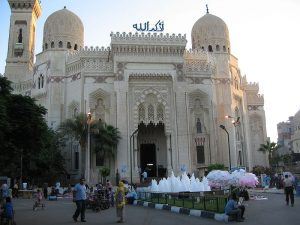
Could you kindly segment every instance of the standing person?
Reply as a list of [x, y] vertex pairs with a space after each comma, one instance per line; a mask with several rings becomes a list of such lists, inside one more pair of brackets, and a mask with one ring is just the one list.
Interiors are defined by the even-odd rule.
[[121, 218], [116, 222], [120, 223], [123, 223], [124, 221], [124, 217], [125, 199], [125, 192], [124, 183], [120, 181], [115, 195], [116, 203], [116, 211], [117, 217]]
[[117, 168], [116, 175], [116, 185], [118, 185], [120, 180], [120, 174]]
[[81, 178], [80, 181], [80, 183], [76, 184], [74, 188], [74, 193], [76, 205], [77, 208], [73, 216], [73, 219], [76, 223], [78, 217], [80, 213], [81, 216], [81, 222], [86, 222], [85, 217], [86, 201], [87, 197], [86, 192], [86, 187], [84, 183], [85, 182], [84, 178]]
[[43, 188], [43, 192], [45, 200], [46, 199], [48, 198], [48, 184], [46, 183], [44, 183]]
[[18, 194], [19, 188], [17, 181], [14, 185], [13, 190], [13, 198], [18, 198]]
[[285, 194], [286, 196], [286, 203], [287, 207], [289, 204], [289, 198], [291, 201], [291, 205], [293, 208], [294, 204], [294, 200], [293, 185], [293, 179], [286, 174], [284, 179], [283, 181]]
[[6, 203], [4, 205], [4, 210], [5, 214], [4, 216], [7, 220], [8, 224], [11, 225], [13, 224], [14, 214], [13, 206], [11, 200], [11, 198], [10, 197], [6, 197]]
[[143, 178], [143, 182], [146, 182], [148, 174], [147, 173], [146, 168], [142, 174]]
[[4, 199], [6, 199], [6, 197], [9, 197], [9, 188], [7, 184], [5, 183], [3, 184], [2, 184], [1, 188], [2, 196], [0, 196]]

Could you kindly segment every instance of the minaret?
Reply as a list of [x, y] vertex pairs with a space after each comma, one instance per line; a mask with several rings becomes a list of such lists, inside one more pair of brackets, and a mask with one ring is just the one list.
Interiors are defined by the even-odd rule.
[[39, 0], [8, 0], [11, 10], [10, 27], [8, 45], [8, 50], [6, 62], [5, 72], [5, 76], [11, 81], [16, 84], [18, 84], [19, 90], [14, 90], [17, 92], [21, 92], [29, 88], [27, 84], [24, 86], [23, 84], [28, 83], [29, 80], [32, 79], [32, 75], [34, 60], [35, 35], [37, 18], [38, 19], [42, 12]]

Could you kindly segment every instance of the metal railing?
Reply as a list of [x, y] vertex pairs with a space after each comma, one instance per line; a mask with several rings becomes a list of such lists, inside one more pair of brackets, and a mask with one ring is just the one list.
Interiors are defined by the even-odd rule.
[[138, 200], [154, 203], [180, 207], [191, 209], [202, 210], [220, 213], [224, 213], [225, 207], [228, 200], [228, 195], [218, 195], [213, 192], [211, 193], [206, 193], [204, 196], [203, 192], [190, 192], [168, 193], [158, 193], [142, 192], [138, 192]]

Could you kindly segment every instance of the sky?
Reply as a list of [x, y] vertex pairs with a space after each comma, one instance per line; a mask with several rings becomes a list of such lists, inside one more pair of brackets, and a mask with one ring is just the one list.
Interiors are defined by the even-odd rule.
[[[239, 65], [242, 75], [246, 75], [249, 82], [258, 82], [260, 86], [260, 93], [264, 94], [267, 126], [267, 133], [272, 141], [277, 141], [277, 123], [288, 120], [288, 116], [293, 116], [300, 108], [300, 93], [299, 89], [300, 79], [299, 67], [300, 59], [298, 55], [300, 51], [300, 31], [299, 27], [300, 21], [300, 0], [294, 0], [164, 0], [45, 0], [41, 1], [43, 13], [37, 22], [36, 53], [42, 52], [43, 26], [48, 16], [54, 12], [61, 9], [65, 6], [79, 16], [84, 24], [85, 32], [85, 46], [110, 46], [110, 32], [135, 32], [132, 26], [133, 24], [148, 21], [155, 23], [159, 20], [164, 20], [165, 33], [186, 34], [188, 42], [187, 49], [191, 48], [191, 29], [195, 22], [206, 13], [205, 5], [208, 4], [210, 13], [223, 19], [228, 26], [231, 44], [231, 51], [239, 60]], [[8, 39], [10, 12], [7, 0], [0, 0], [0, 74], [4, 73]]]

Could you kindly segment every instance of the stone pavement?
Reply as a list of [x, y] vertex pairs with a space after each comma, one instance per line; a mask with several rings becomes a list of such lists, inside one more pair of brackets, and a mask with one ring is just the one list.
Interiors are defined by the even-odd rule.
[[[246, 221], [240, 224], [249, 225], [298, 225], [300, 220], [300, 197], [295, 197], [295, 207], [286, 206], [284, 200], [284, 195], [262, 193], [269, 200], [252, 200], [248, 202], [245, 202], [246, 208]], [[71, 218], [76, 206], [69, 200], [62, 200], [50, 202], [46, 201], [46, 209], [34, 211], [32, 209], [33, 200], [21, 200], [14, 200], [16, 214], [15, 218], [18, 225], [54, 225], [75, 224]], [[214, 220], [178, 214], [167, 211], [135, 206], [126, 206], [126, 224], [139, 225], [190, 225], [194, 224], [201, 225], [215, 225], [223, 223]], [[97, 213], [90, 211], [92, 210], [87, 210], [86, 216], [87, 222], [86, 224], [94, 225], [99, 224], [116, 224], [115, 208], [111, 208]]]

